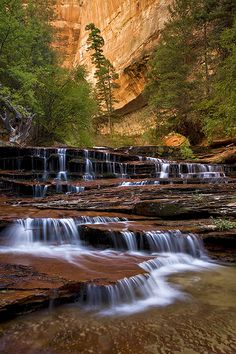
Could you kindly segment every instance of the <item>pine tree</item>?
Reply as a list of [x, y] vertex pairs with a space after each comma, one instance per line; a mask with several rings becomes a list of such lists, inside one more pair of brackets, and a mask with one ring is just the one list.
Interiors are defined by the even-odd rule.
[[86, 30], [90, 31], [87, 41], [88, 46], [87, 50], [92, 52], [91, 57], [92, 63], [94, 64], [95, 68], [94, 78], [96, 79], [96, 95], [98, 103], [100, 110], [100, 114], [107, 115], [109, 123], [110, 134], [112, 134], [112, 122], [114, 114], [114, 103], [116, 102], [114, 96], [114, 89], [118, 87], [116, 80], [118, 79], [118, 75], [110, 61], [106, 58], [103, 52], [103, 47], [105, 43], [100, 30], [92, 22], [86, 26]]

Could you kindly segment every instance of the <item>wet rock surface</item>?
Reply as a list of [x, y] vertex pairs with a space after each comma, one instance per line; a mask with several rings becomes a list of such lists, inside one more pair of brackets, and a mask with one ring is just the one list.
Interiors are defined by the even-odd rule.
[[[88, 287], [94, 284], [98, 287], [106, 289], [110, 285], [115, 286], [123, 279], [147, 275], [146, 271], [139, 266], [142, 262], [153, 259], [152, 246], [155, 252], [168, 251], [159, 239], [163, 236], [172, 252], [176, 244], [172, 248], [172, 240], [179, 239], [186, 252], [192, 254], [186, 240], [196, 235], [203, 243], [212, 259], [222, 262], [236, 262], [236, 218], [235, 165], [204, 164], [161, 160], [158, 156], [150, 159], [139, 155], [140, 150], [122, 151], [67, 149], [57, 149], [0, 147], [0, 250], [1, 254], [0, 269], [0, 315], [1, 319], [47, 306], [53, 301], [57, 304], [75, 300], [81, 292], [85, 298]], [[142, 251], [142, 254], [130, 254], [130, 251]], [[12, 242], [12, 226], [16, 242]], [[76, 243], [73, 238], [76, 233]]]

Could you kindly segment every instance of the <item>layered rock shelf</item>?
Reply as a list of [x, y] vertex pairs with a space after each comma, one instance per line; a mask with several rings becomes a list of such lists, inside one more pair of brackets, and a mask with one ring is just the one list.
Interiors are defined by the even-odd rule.
[[76, 301], [99, 307], [103, 302], [114, 303], [110, 296], [115, 293], [117, 301], [128, 297], [125, 288], [129, 287], [132, 300], [138, 296], [143, 297], [144, 292], [140, 290], [153, 275], [152, 271], [165, 266], [168, 259], [174, 255], [174, 262], [182, 262], [179, 257], [187, 257], [184, 262], [191, 263], [193, 258], [204, 260], [208, 257], [219, 262], [235, 262], [236, 240], [236, 207], [235, 176], [236, 166], [232, 164], [213, 164], [190, 161], [169, 161], [158, 155], [153, 156], [141, 155], [139, 150], [125, 149], [119, 151], [103, 149], [86, 150], [67, 148], [28, 148], [0, 147], [0, 232], [0, 318], [4, 319], [43, 307], [67, 302]]

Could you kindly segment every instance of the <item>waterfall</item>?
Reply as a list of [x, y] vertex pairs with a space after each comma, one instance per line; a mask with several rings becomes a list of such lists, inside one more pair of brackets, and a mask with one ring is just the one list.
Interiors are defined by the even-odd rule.
[[89, 309], [96, 310], [102, 315], [121, 315], [143, 311], [152, 306], [165, 306], [170, 304], [177, 299], [181, 300], [185, 298], [185, 294], [167, 281], [167, 277], [172, 274], [187, 271], [201, 271], [215, 267], [216, 265], [210, 262], [204, 251], [202, 240], [193, 234], [184, 234], [178, 231], [151, 231], [144, 233], [143, 238], [138, 246], [137, 237], [134, 232], [126, 231], [121, 233], [123, 242], [125, 243], [128, 250], [134, 251], [137, 257], [138, 248], [146, 242], [152, 251], [159, 252], [149, 260], [139, 263], [139, 267], [147, 273], [128, 278], [120, 279], [116, 283], [107, 285], [100, 286], [95, 284], [89, 284], [82, 290], [78, 297], [78, 301]]
[[42, 180], [45, 181], [48, 179], [47, 161], [47, 150], [44, 148], [38, 148], [40, 149], [36, 149], [36, 156], [42, 158], [43, 160], [43, 171]]
[[77, 186], [69, 184], [67, 186], [67, 192], [68, 194], [79, 193], [84, 191], [85, 187], [81, 186]]
[[186, 296], [181, 290], [168, 282], [166, 278], [170, 275], [180, 272], [189, 271], [201, 271], [216, 267], [213, 263], [210, 263], [203, 259], [198, 259], [186, 254], [165, 254], [161, 257], [139, 263], [139, 267], [147, 273], [131, 277], [122, 279], [113, 284], [103, 286], [99, 286], [95, 284], [89, 284], [83, 289], [79, 295], [78, 300], [81, 304], [86, 304], [87, 309], [97, 310], [102, 315], [125, 315], [146, 310], [148, 308], [155, 306], [165, 306], [173, 303], [176, 299], [183, 300]]
[[61, 181], [67, 181], [66, 163], [66, 149], [64, 148], [59, 148], [57, 151], [57, 152], [59, 159], [59, 171], [57, 177], [58, 180]]
[[86, 148], [84, 151], [85, 167], [85, 174], [83, 175], [83, 179], [86, 180], [86, 181], [95, 179], [95, 175], [93, 169], [93, 165], [90, 159], [89, 158], [89, 152]]
[[79, 226], [89, 224], [102, 224], [122, 222], [127, 220], [126, 218], [99, 216], [82, 216], [77, 218], [63, 218], [59, 219], [53, 218], [33, 218], [19, 219], [14, 223], [8, 227], [6, 231], [4, 232], [9, 240], [9, 244], [12, 245], [22, 246], [31, 244], [36, 242], [60, 244], [72, 244], [80, 242], [79, 231]]
[[10, 241], [11, 245], [18, 246], [28, 246], [33, 243], [38, 242], [57, 244], [74, 243], [78, 244], [80, 242], [79, 235], [74, 219], [70, 218], [66, 219], [40, 218], [28, 218], [26, 219], [19, 219], [12, 225], [8, 231], [8, 235], [11, 236]]
[[162, 163], [161, 166], [160, 178], [167, 178], [169, 177], [169, 173], [170, 165], [169, 163]]
[[[122, 262], [122, 256], [127, 263], [127, 257], [135, 257], [138, 266], [144, 273], [129, 277], [125, 277], [107, 285], [98, 285], [92, 282], [84, 285], [78, 295], [78, 302], [87, 308], [95, 310], [102, 314], [111, 315], [127, 314], [142, 311], [152, 306], [165, 306], [178, 299], [183, 299], [185, 294], [168, 281], [167, 277], [178, 272], [189, 271], [200, 271], [215, 267], [209, 260], [205, 254], [201, 239], [195, 234], [185, 234], [178, 230], [166, 231], [149, 231], [141, 232], [123, 231], [116, 235], [110, 230], [111, 245], [116, 240], [116, 251], [110, 251], [109, 257], [107, 251], [96, 250], [81, 245], [80, 236], [80, 226], [87, 224], [104, 224], [118, 222], [127, 222], [126, 218], [102, 216], [81, 216], [76, 218], [55, 219], [51, 218], [19, 219], [4, 232], [9, 241], [9, 251], [6, 246], [0, 249], [0, 253], [13, 252], [29, 253], [36, 256], [51, 257], [57, 257], [83, 268], [83, 254], [93, 262], [99, 259], [111, 262]], [[119, 252], [124, 250], [133, 251], [127, 253]], [[88, 266], [87, 271], [90, 271]]]
[[170, 231], [150, 231], [144, 232], [138, 237], [134, 232], [126, 231], [122, 231], [121, 234], [122, 239], [119, 243], [117, 234], [116, 238], [115, 249], [124, 248], [130, 251], [144, 251], [146, 250], [153, 253], [185, 253], [197, 258], [205, 256], [204, 248], [201, 239], [198, 238], [197, 235], [191, 233], [185, 234], [178, 230], [174, 230]]
[[[187, 163], [186, 165], [187, 169], [186, 173], [180, 172], [179, 173], [180, 177], [183, 178], [188, 178], [197, 177], [203, 179], [215, 179], [224, 178], [226, 177], [222, 166], [218, 165], [213, 165], [201, 164], [195, 163], [197, 164], [191, 163]], [[181, 166], [180, 164], [179, 170], [181, 170], [184, 165], [183, 163]]]
[[36, 198], [43, 198], [45, 197], [47, 193], [48, 185], [43, 185], [37, 184], [33, 186], [33, 196]]
[[126, 246], [128, 250], [133, 251], [137, 251], [138, 249], [136, 238], [135, 234], [133, 232], [127, 231], [123, 231], [125, 232], [121, 232], [121, 234], [122, 236]]

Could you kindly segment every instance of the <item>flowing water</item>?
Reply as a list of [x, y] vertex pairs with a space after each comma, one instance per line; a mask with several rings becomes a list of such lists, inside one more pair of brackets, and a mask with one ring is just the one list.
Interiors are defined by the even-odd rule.
[[[80, 282], [81, 287], [76, 294], [76, 301], [72, 304], [56, 308], [52, 298], [49, 309], [15, 319], [0, 325], [0, 354], [18, 353], [29, 354], [103, 353], [166, 354], [236, 354], [235, 334], [236, 330], [236, 288], [235, 283], [236, 267], [214, 264], [207, 254], [199, 237], [192, 233], [185, 233], [178, 230], [151, 230], [135, 231], [135, 222], [131, 223], [125, 218], [97, 216], [91, 217], [86, 215], [75, 218], [32, 218], [18, 219], [1, 233], [0, 256], [8, 261], [25, 266], [39, 267], [41, 273], [52, 274], [58, 268], [60, 276], [70, 280]], [[83, 193], [86, 182], [100, 177], [139, 178], [141, 180], [119, 181], [119, 186], [143, 186], [148, 184], [173, 183], [173, 178], [185, 179], [198, 179], [210, 182], [227, 182], [223, 166], [189, 163], [177, 163], [159, 159], [134, 156], [126, 161], [125, 157], [104, 151], [75, 151], [73, 157], [69, 149], [60, 148], [50, 152], [45, 149], [37, 149], [32, 162], [32, 169], [38, 173], [37, 164], [41, 164], [41, 176], [33, 187], [34, 198], [45, 197], [50, 191], [49, 178], [56, 179], [58, 193]], [[23, 159], [13, 162], [3, 161], [4, 168], [27, 167]], [[83, 186], [79, 186], [79, 180], [83, 182]], [[52, 272], [46, 273], [51, 266]]]
[[124, 316], [102, 316], [84, 310], [77, 304], [42, 311], [18, 318], [0, 325], [0, 354], [14, 353], [25, 354], [72, 354], [85, 354], [89, 353], [104, 354], [213, 354], [234, 354], [236, 350], [236, 340], [235, 336], [236, 330], [236, 287], [235, 283], [236, 267], [218, 267], [215, 271], [188, 273], [178, 273], [171, 278], [177, 289], [181, 286], [188, 295], [183, 301], [178, 301], [168, 306], [148, 309], [143, 312]]
[[[117, 282], [110, 285], [99, 285], [87, 283], [78, 295], [78, 302], [81, 306], [107, 315], [136, 313], [152, 307], [168, 305], [185, 297], [184, 292], [168, 282], [168, 277], [176, 273], [182, 273], [191, 271], [195, 272], [209, 270], [217, 267], [207, 256], [200, 238], [192, 233], [185, 234], [177, 230], [165, 231], [146, 231], [141, 234], [128, 231], [122, 231], [116, 234], [112, 231], [108, 232], [105, 249], [100, 250], [99, 239], [92, 246], [87, 238], [80, 240], [81, 226], [89, 224], [103, 224], [107, 225], [117, 223], [121, 225], [126, 229], [126, 219], [103, 217], [83, 217], [78, 218], [58, 219], [48, 218], [28, 219], [20, 219], [3, 232], [5, 239], [5, 245], [0, 248], [0, 254], [23, 254], [38, 257], [65, 259], [68, 263], [76, 264], [80, 269], [87, 267], [86, 272], [92, 272], [88, 265], [84, 265], [84, 256], [89, 257], [91, 262], [96, 262], [96, 258], [107, 263], [107, 270], [104, 274], [104, 278], [109, 278], [109, 264], [116, 264], [118, 259], [126, 262], [135, 255], [137, 265], [140, 269], [139, 274], [129, 277], [120, 278]], [[109, 242], [110, 248], [106, 248]]]

